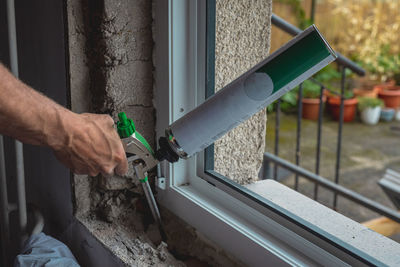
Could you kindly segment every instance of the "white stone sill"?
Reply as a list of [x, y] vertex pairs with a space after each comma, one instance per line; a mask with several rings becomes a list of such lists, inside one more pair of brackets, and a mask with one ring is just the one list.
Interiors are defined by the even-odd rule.
[[357, 251], [357, 254], [364, 258], [368, 258], [374, 261], [378, 261], [389, 266], [400, 266], [400, 244], [386, 237], [379, 234], [341, 214], [273, 180], [264, 180], [245, 186], [250, 190], [281, 207], [307, 225], [330, 237], [330, 239], [342, 244], [353, 251]]

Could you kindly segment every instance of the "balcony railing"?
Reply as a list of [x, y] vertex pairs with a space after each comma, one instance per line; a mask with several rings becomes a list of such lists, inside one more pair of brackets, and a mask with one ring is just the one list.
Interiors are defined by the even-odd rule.
[[[336, 62], [341, 70], [340, 93], [335, 92], [326, 86], [311, 78], [310, 81], [316, 83], [320, 86], [320, 103], [323, 103], [324, 90], [328, 90], [331, 94], [340, 94], [340, 109], [338, 125], [334, 182], [320, 176], [321, 141], [322, 137], [323, 111], [323, 105], [320, 104], [319, 109], [317, 127], [316, 161], [314, 173], [307, 170], [299, 166], [301, 158], [300, 147], [302, 123], [302, 108], [303, 90], [302, 83], [299, 87], [298, 94], [297, 117], [295, 156], [295, 164], [286, 161], [279, 157], [279, 150], [281, 106], [281, 100], [277, 100], [276, 112], [274, 150], [274, 154], [268, 153], [264, 154], [264, 173], [265, 178], [271, 178], [277, 180], [278, 176], [278, 167], [288, 170], [295, 175], [294, 188], [297, 192], [299, 188], [299, 176], [314, 182], [313, 198], [318, 201], [319, 185], [333, 192], [333, 201], [332, 205], [333, 209], [337, 210], [337, 196], [340, 195], [360, 205], [398, 222], [400, 222], [400, 213], [395, 210], [391, 209], [361, 195], [340, 185], [341, 150], [342, 146], [342, 137], [344, 110], [344, 100], [346, 77], [346, 70], [348, 69], [360, 76], [365, 76], [365, 70], [349, 59], [336, 52], [338, 55]], [[289, 34], [296, 35], [302, 31], [273, 13], [272, 18], [272, 24]], [[272, 171], [269, 166], [273, 164]]]

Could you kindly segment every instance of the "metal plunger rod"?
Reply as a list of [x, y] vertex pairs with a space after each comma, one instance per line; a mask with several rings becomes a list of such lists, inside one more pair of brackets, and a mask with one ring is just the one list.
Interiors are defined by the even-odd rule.
[[134, 164], [133, 167], [136, 176], [139, 180], [141, 183], [149, 206], [153, 217], [156, 223], [160, 225], [161, 225], [161, 216], [156, 202], [150, 186], [148, 181], [148, 177], [144, 175], [141, 164]]
[[142, 186], [148, 203], [153, 217], [155, 221], [157, 224], [161, 224], [161, 218], [159, 210], [153, 194], [148, 181], [142, 183]]

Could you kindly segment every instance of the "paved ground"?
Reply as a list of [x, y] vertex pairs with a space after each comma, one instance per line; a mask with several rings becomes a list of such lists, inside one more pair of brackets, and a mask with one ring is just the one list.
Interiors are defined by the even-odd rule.
[[[387, 168], [391, 168], [400, 172], [400, 132], [391, 131], [390, 126], [400, 126], [399, 122], [386, 123], [382, 122], [375, 126], [368, 126], [358, 121], [344, 124], [343, 130], [340, 184], [380, 203], [394, 208], [389, 199], [377, 184]], [[335, 175], [336, 153], [338, 123], [333, 121], [329, 118], [324, 118], [322, 136], [320, 175], [333, 181]], [[308, 170], [315, 171], [315, 163], [317, 132], [317, 123], [303, 119], [301, 135], [301, 160], [300, 165]], [[280, 147], [280, 157], [293, 162], [295, 158], [296, 134], [296, 116], [283, 114], [281, 118]], [[362, 222], [380, 216], [380, 215], [343, 198], [339, 197], [338, 204], [338, 211], [343, 214], [357, 221]], [[269, 114], [267, 126], [267, 152], [273, 152], [274, 146], [274, 138], [275, 114]], [[312, 198], [314, 185], [303, 178], [299, 179], [299, 191]], [[331, 208], [334, 194], [320, 187], [318, 200]], [[294, 185], [294, 175], [283, 175], [281, 182], [291, 187]]]

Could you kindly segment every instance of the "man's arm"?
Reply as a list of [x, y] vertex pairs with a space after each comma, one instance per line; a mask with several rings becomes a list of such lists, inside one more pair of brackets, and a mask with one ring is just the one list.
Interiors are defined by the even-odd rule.
[[110, 116], [94, 114], [76, 114], [58, 104], [16, 79], [5, 67], [0, 64], [0, 134], [9, 136], [29, 144], [47, 146], [52, 148], [57, 158], [74, 172], [78, 174], [87, 174], [94, 176], [100, 173], [109, 175], [115, 172], [121, 175], [127, 173], [128, 165], [122, 143], [117, 133], [113, 127], [114, 122]]

